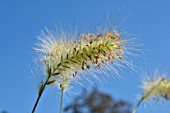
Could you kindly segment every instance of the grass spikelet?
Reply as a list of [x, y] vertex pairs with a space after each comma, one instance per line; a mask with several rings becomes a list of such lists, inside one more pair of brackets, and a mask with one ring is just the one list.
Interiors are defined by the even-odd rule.
[[166, 100], [170, 100], [170, 79], [169, 79], [166, 77], [156, 77], [155, 79], [151, 79], [147, 81], [143, 82], [143, 86], [144, 92], [141, 99], [140, 100], [137, 105], [133, 112], [134, 113], [136, 113], [137, 108], [138, 108], [142, 101], [150, 99], [161, 99], [161, 98]]
[[[92, 72], [96, 72], [97, 67], [98, 69], [102, 68], [109, 69], [109, 65], [107, 66], [108, 63], [119, 66], [122, 66], [118, 64], [118, 61], [123, 62], [124, 60], [124, 55], [128, 52], [125, 50], [127, 41], [122, 39], [118, 31], [101, 33], [96, 34], [92, 33], [84, 34], [83, 32], [76, 40], [70, 39], [70, 41], [65, 39], [69, 39], [67, 38], [69, 37], [64, 34], [59, 36], [48, 31], [47, 33], [42, 33], [42, 34], [39, 38], [40, 42], [35, 49], [37, 52], [39, 56], [40, 61], [41, 61], [47, 77], [46, 81], [40, 86], [40, 90], [38, 98], [34, 107], [35, 108], [44, 90], [47, 85], [57, 84], [62, 91], [61, 104], [60, 109], [60, 113], [62, 112], [62, 106], [64, 95], [64, 93], [71, 82], [72, 79], [76, 81], [81, 77], [77, 76], [77, 75], [84, 71], [95, 78], [99, 77], [95, 75], [89, 70], [96, 70]], [[114, 71], [111, 73], [117, 73], [117, 70], [114, 68], [110, 68]], [[86, 78], [88, 78], [87, 75], [82, 75]], [[32, 113], [33, 113], [35, 109], [34, 109]]]
[[[55, 36], [51, 34], [47, 37], [43, 39], [41, 39], [41, 44], [39, 44], [39, 48], [37, 49], [36, 49], [40, 54], [42, 60], [45, 66], [47, 75], [51, 75], [51, 78], [55, 78], [56, 82], [60, 85], [60, 84], [64, 84], [62, 82], [63, 77], [68, 79], [75, 77], [79, 72], [84, 70], [87, 71], [92, 68], [102, 68], [102, 64], [106, 62], [114, 62], [114, 60], [123, 60], [123, 57], [124, 51], [121, 46], [125, 46], [126, 42], [126, 40], [121, 40], [120, 36], [117, 31], [113, 32], [106, 32], [106, 34], [102, 34], [102, 33], [98, 34], [94, 34], [90, 33], [86, 35], [85, 34], [81, 34], [81, 39], [69, 42], [64, 41], [61, 39], [59, 43], [55, 38]], [[49, 84], [53, 83], [54, 79], [48, 82]]]

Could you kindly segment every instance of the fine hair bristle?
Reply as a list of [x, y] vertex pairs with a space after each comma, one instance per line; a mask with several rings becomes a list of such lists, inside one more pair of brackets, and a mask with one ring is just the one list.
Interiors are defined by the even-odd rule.
[[[37, 46], [36, 50], [39, 56], [39, 58], [44, 66], [45, 72], [47, 76], [51, 76], [49, 82], [48, 80], [48, 85], [55, 84], [57, 83], [60, 88], [67, 80], [68, 84], [70, 80], [81, 78], [76, 76], [82, 71], [85, 71], [90, 73], [90, 75], [95, 77], [96, 78], [100, 78], [96, 75], [89, 71], [98, 69], [103, 72], [102, 69], [103, 68], [107, 69], [111, 69], [113, 74], [116, 73], [118, 76], [118, 73], [115, 67], [116, 67], [117, 65], [118, 67], [123, 66], [120, 62], [127, 62], [124, 59], [125, 54], [127, 54], [126, 46], [127, 40], [123, 39], [121, 35], [120, 35], [118, 31], [108, 31], [104, 33], [99, 33], [97, 34], [93, 33], [89, 33], [87, 34], [83, 33], [78, 36], [80, 38], [74, 39], [66, 40], [66, 35], [58, 36], [48, 31], [47, 33], [43, 33], [39, 38], [40, 42]], [[113, 67], [110, 65], [116, 65]]]

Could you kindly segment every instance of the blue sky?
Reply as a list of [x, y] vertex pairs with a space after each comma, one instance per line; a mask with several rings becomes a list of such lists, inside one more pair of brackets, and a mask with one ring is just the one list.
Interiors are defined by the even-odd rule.
[[[114, 15], [120, 15], [120, 20], [122, 16], [126, 19], [121, 26], [126, 28], [126, 31], [133, 34], [140, 40], [140, 44], [143, 44], [142, 51], [146, 55], [142, 59], [135, 62], [140, 68], [137, 72], [124, 72], [122, 79], [118, 79], [110, 80], [108, 84], [105, 85], [97, 84], [99, 89], [114, 96], [118, 99], [124, 99], [129, 101], [134, 105], [137, 103], [135, 95], [143, 91], [138, 87], [141, 83], [142, 73], [151, 72], [158, 68], [163, 72], [167, 72], [169, 77], [170, 61], [170, 19], [170, 1], [168, 0], [157, 1], [153, 0], [133, 0], [129, 1], [125, 0], [73, 0], [33, 0], [0, 0], [0, 67], [1, 71], [0, 78], [0, 111], [7, 110], [11, 113], [29, 113], [36, 99], [36, 85], [34, 77], [42, 73], [37, 70], [33, 60], [35, 53], [32, 48], [37, 41], [36, 37], [39, 33], [42, 30], [46, 27], [52, 30], [57, 26], [59, 28], [62, 26], [65, 30], [69, 27], [76, 27], [81, 29], [83, 25], [88, 24], [89, 27], [94, 22], [99, 21], [99, 18], [108, 15], [108, 17], [114, 17]], [[56, 88], [47, 88], [43, 96], [37, 109], [37, 113], [58, 113], [59, 107], [60, 96], [57, 92]], [[153, 102], [145, 104], [143, 103], [140, 107], [138, 113], [166, 113], [170, 112], [170, 106], [164, 102], [160, 102], [156, 103]], [[74, 92], [78, 92], [77, 90], [73, 90], [71, 94], [66, 97], [65, 105], [75, 96]], [[108, 18], [112, 21], [113, 18]]]

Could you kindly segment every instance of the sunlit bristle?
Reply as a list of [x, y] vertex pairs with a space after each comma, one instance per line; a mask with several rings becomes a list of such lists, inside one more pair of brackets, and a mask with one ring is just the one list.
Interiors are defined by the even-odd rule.
[[170, 79], [169, 79], [166, 77], [159, 77], [155, 79], [151, 79], [150, 81], [146, 82], [144, 82], [143, 87], [145, 91], [143, 95], [144, 100], [145, 99], [152, 98], [164, 98], [169, 100], [170, 98], [170, 97], [166, 96], [169, 95], [170, 95]]
[[121, 48], [125, 47], [126, 40], [120, 40], [119, 35], [117, 31], [114, 32], [106, 32], [106, 34], [102, 33], [96, 34], [90, 33], [86, 35], [84, 33], [80, 35], [82, 39], [67, 41], [62, 38], [64, 37], [58, 37], [52, 34], [53, 33], [43, 35], [40, 39], [41, 42], [38, 44], [38, 48], [36, 48], [37, 51], [40, 55], [40, 59], [42, 60], [47, 71], [46, 70], [47, 75], [51, 74], [55, 79], [57, 84], [59, 84], [59, 86], [64, 84], [63, 81], [68, 81], [74, 77], [75, 79], [77, 74], [81, 71], [87, 71], [91, 69], [102, 68], [102, 64], [111, 62], [110, 63], [114, 64], [114, 60], [123, 60], [124, 53], [124, 49]]
[[159, 100], [161, 99], [170, 100], [170, 79], [169, 79], [166, 77], [160, 77], [160, 74], [159, 76], [157, 72], [156, 75], [157, 73], [156, 78], [149, 78], [149, 80], [143, 82], [142, 88], [144, 89], [143, 95], [142, 96], [140, 100], [137, 105], [133, 111], [133, 113], [136, 113], [137, 110], [142, 101], [145, 101], [149, 99], [154, 99]]

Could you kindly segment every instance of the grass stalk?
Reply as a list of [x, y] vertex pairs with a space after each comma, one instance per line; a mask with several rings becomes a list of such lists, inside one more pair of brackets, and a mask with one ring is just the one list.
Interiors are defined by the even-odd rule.
[[61, 96], [60, 109], [60, 113], [62, 113], [63, 108], [64, 96], [64, 89], [62, 87], [61, 92], [62, 90]]
[[38, 97], [35, 103], [31, 113], [34, 113], [38, 104], [41, 97], [44, 91], [47, 84], [49, 80], [50, 76], [48, 76], [48, 77], [45, 82], [45, 83], [41, 85], [39, 92]]

